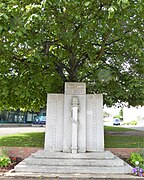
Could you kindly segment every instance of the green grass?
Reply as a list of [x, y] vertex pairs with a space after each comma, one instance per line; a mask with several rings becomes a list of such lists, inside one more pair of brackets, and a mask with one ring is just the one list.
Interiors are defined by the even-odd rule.
[[[108, 148], [136, 148], [141, 147], [139, 148], [144, 148], [144, 137], [142, 136], [126, 136], [112, 135], [106, 134], [105, 137], [105, 147]], [[117, 127], [109, 126], [105, 126], [104, 129], [106, 133], [106, 131], [119, 132], [133, 131], [137, 131], [139, 130], [128, 129], [130, 128]]]
[[43, 147], [44, 145], [44, 137], [45, 133], [43, 132], [37, 133], [38, 132], [34, 133], [27, 133], [19, 134], [4, 136], [0, 136], [0, 146], [4, 146], [17, 147]]
[[105, 138], [105, 147], [108, 148], [136, 148], [141, 147], [139, 148], [144, 148], [144, 137], [142, 136], [116, 136], [106, 135]]
[[[144, 137], [142, 136], [130, 136], [112, 135], [106, 134], [104, 140], [105, 138], [105, 147], [108, 148], [136, 148], [141, 147], [139, 148], [144, 148]], [[139, 130], [135, 130], [121, 127], [105, 126], [104, 129], [106, 133], [106, 131], [119, 132], [133, 131], [137, 131]]]
[[[45, 133], [43, 132], [39, 132], [37, 133], [26, 133], [13, 135], [5, 136], [0, 136], [0, 146], [20, 147], [44, 147], [44, 137]], [[140, 148], [144, 148], [144, 137], [142, 136], [128, 136], [112, 135], [106, 134], [105, 137], [105, 147], [108, 148], [136, 148], [138, 147], [138, 143], [140, 143]], [[111, 127], [105, 126], [105, 131], [109, 131], [120, 132], [130, 131], [131, 129], [124, 128], [120, 127]]]
[[[116, 132], [120, 131], [124, 131], [123, 132], [127, 131], [131, 131], [132, 129], [120, 127], [114, 126], [104, 126], [104, 130], [107, 131], [115, 131], [113, 132], [118, 131]], [[136, 129], [135, 131], [137, 131]]]

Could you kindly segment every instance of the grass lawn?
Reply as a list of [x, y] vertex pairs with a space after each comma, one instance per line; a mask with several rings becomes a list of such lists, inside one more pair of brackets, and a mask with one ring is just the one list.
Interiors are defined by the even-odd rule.
[[104, 126], [104, 130], [107, 131], [114, 131], [112, 132], [118, 131], [116, 132], [120, 131], [119, 132], [123, 131], [123, 132], [127, 131], [131, 131], [133, 129], [126, 128], [115, 126]]
[[144, 137], [142, 136], [116, 136], [106, 135], [105, 138], [105, 147], [108, 148], [136, 148], [141, 147], [139, 148], [144, 148]]
[[[44, 134], [43, 132], [40, 132], [36, 133], [30, 133], [18, 134], [14, 135], [0, 136], [0, 146], [4, 146], [19, 147], [43, 147], [44, 145]], [[108, 148], [138, 148], [138, 143], [140, 143], [139, 145], [140, 148], [144, 148], [144, 136], [126, 136], [112, 135], [106, 134], [105, 137], [105, 147]], [[111, 127], [105, 126], [105, 132], [107, 131], [120, 132], [131, 131], [131, 129], [124, 128], [120, 127]], [[135, 131], [134, 129], [133, 131]]]
[[45, 133], [43, 132], [34, 132], [30, 133], [16, 134], [14, 135], [0, 136], [0, 146], [4, 146], [19, 147], [43, 147], [44, 145], [44, 139]]
[[[144, 148], [144, 136], [137, 136], [133, 135], [129, 136], [123, 135], [124, 136], [118, 135], [112, 135], [106, 134], [104, 138], [105, 140], [105, 147], [108, 148], [139, 148], [137, 147], [142, 148]], [[133, 130], [128, 128], [118, 127], [109, 126], [105, 126], [104, 128], [105, 132], [109, 131], [114, 132], [124, 132], [129, 131], [138, 132], [138, 130]]]

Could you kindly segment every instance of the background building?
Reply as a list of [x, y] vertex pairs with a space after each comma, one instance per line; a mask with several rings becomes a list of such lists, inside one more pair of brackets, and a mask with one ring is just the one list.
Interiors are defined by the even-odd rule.
[[40, 112], [24, 112], [19, 110], [15, 111], [13, 110], [9, 111], [5, 110], [1, 112], [0, 113], [0, 124], [8, 123], [11, 124], [9, 123], [14, 124], [33, 124], [34, 122], [35, 117], [38, 116], [46, 116], [46, 111], [43, 109], [42, 108]]

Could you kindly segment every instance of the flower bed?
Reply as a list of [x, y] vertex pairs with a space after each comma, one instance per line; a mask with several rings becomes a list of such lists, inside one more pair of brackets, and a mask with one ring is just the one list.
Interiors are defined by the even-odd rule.
[[17, 164], [23, 160], [21, 157], [10, 157], [10, 162], [7, 166], [3, 166], [5, 167], [0, 166], [0, 172], [4, 172], [2, 173], [7, 172], [10, 171], [8, 170], [14, 169], [14, 168]]

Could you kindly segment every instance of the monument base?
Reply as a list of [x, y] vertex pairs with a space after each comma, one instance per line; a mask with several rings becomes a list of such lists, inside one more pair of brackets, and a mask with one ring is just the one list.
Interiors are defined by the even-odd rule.
[[15, 167], [15, 172], [18, 173], [42, 173], [43, 176], [43, 173], [64, 174], [100, 174], [100, 173], [104, 174], [108, 173], [113, 174], [127, 174], [132, 172], [132, 167], [109, 151], [100, 152], [88, 153], [77, 153], [77, 154], [58, 152], [52, 152], [40, 150], [29, 157], [20, 163]]

